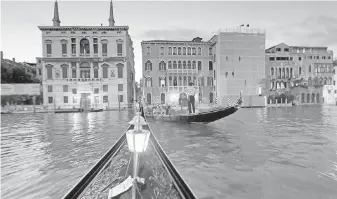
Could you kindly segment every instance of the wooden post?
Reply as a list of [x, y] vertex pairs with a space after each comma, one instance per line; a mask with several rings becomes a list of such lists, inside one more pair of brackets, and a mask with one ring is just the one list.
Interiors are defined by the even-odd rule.
[[35, 109], [36, 101], [36, 96], [33, 96], [33, 108], [34, 114], [36, 111], [36, 107]]
[[133, 169], [133, 173], [134, 183], [132, 187], [132, 199], [136, 199], [136, 189], [137, 183], [136, 179], [137, 175], [138, 157], [138, 153], [136, 152], [134, 152], [134, 158], [133, 167], [134, 165]]

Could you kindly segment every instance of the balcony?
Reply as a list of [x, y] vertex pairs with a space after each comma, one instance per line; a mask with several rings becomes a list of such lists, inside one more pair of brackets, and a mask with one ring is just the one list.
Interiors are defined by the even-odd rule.
[[102, 81], [102, 78], [65, 78], [67, 81], [72, 82], [91, 82], [98, 81]]
[[190, 74], [198, 74], [199, 71], [196, 69], [169, 69], [168, 68], [167, 73], [174, 73], [185, 74], [183, 73]]
[[315, 77], [330, 77], [334, 76], [334, 72], [314, 72], [313, 75]]

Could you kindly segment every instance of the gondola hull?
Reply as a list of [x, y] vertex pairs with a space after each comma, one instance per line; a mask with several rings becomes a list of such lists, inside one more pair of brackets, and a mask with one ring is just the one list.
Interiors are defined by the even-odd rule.
[[203, 112], [191, 114], [169, 115], [146, 115], [146, 117], [150, 119], [168, 122], [172, 122], [191, 123], [210, 123], [228, 116], [236, 112], [239, 108], [238, 106], [232, 106], [223, 108], [218, 108], [205, 112]]

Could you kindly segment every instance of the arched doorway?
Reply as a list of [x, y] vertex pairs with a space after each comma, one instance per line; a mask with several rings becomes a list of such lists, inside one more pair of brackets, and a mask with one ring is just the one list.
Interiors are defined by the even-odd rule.
[[307, 103], [310, 103], [310, 93], [307, 93]]
[[147, 93], [147, 104], [150, 105], [151, 105], [151, 93]]
[[311, 102], [314, 103], [315, 103], [315, 94], [313, 92], [311, 95]]
[[305, 94], [303, 92], [301, 95], [301, 103], [305, 103]]
[[161, 93], [161, 104], [165, 104], [165, 93]]
[[210, 103], [213, 103], [214, 99], [214, 95], [213, 92], [210, 92], [209, 95], [209, 99]]
[[320, 97], [318, 93], [316, 95], [316, 103], [320, 103]]

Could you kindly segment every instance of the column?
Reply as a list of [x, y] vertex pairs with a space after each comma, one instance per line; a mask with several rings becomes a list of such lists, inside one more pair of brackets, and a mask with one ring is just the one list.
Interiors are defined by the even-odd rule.
[[80, 67], [78, 62], [76, 62], [76, 76], [77, 78], [81, 78], [80, 75]]

